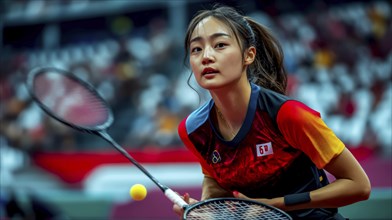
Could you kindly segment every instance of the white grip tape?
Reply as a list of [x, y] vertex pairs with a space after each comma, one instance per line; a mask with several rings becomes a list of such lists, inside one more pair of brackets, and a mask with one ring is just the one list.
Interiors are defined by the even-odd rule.
[[166, 189], [164, 193], [165, 193], [166, 197], [174, 203], [180, 206], [181, 207], [185, 207], [189, 205], [176, 193], [172, 190], [170, 189]]

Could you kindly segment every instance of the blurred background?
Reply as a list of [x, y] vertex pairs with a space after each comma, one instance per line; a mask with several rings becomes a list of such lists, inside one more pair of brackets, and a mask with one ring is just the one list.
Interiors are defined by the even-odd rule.
[[[271, 29], [282, 45], [285, 53], [285, 65], [289, 73], [288, 94], [320, 112], [324, 120], [345, 143], [362, 165], [372, 181], [373, 190], [369, 200], [342, 208], [341, 212], [351, 219], [392, 219], [392, 115], [392, 12], [391, 1], [385, 0], [291, 0], [264, 1], [260, 0], [235, 1], [179, 0], [3, 0], [0, 4], [0, 166], [0, 219], [178, 219], [172, 212], [172, 206], [156, 187], [115, 150], [98, 137], [74, 131], [48, 118], [31, 100], [24, 85], [25, 76], [31, 68], [42, 65], [60, 67], [71, 71], [93, 84], [109, 103], [115, 113], [115, 122], [108, 132], [158, 179], [180, 193], [190, 192], [193, 197], [199, 198], [202, 175], [195, 158], [184, 148], [177, 135], [177, 124], [210, 96], [198, 89], [192, 77], [190, 82], [196, 89], [197, 93], [186, 84], [190, 73], [184, 60], [183, 40], [188, 23], [195, 12], [220, 2], [236, 7]], [[147, 199], [139, 202], [131, 201], [128, 191], [134, 183], [143, 183], [148, 189]]]

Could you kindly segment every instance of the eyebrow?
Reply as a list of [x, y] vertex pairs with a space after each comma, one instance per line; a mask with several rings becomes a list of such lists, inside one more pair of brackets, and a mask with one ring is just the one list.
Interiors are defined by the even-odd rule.
[[[211, 35], [207, 38], [213, 39], [224, 36], [227, 37], [232, 37], [228, 34], [224, 33], [215, 33]], [[203, 38], [199, 36], [196, 37], [190, 40], [190, 43], [197, 41], [202, 41]]]

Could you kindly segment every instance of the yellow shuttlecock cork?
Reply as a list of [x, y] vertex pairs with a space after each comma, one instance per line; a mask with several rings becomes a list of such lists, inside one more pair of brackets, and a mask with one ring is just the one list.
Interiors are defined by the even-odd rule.
[[147, 191], [145, 186], [141, 184], [134, 184], [130, 189], [130, 196], [131, 196], [133, 200], [140, 201], [144, 199], [145, 199], [146, 195], [147, 195]]

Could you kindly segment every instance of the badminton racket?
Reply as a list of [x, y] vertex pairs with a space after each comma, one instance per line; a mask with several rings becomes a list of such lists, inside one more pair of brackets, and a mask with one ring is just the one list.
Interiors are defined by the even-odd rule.
[[232, 198], [218, 198], [205, 200], [191, 205], [187, 204], [179, 195], [167, 186], [160, 182], [153, 176], [107, 133], [107, 129], [112, 123], [114, 119], [112, 112], [108, 104], [99, 94], [92, 85], [73, 74], [65, 70], [52, 67], [41, 67], [31, 70], [28, 74], [26, 83], [30, 94], [35, 102], [50, 116], [68, 126], [74, 129], [99, 136], [108, 142], [114, 147], [152, 181], [166, 196], [170, 201], [178, 205], [184, 209], [183, 219], [220, 219], [224, 220], [231, 219], [291, 219], [288, 214], [274, 207], [254, 201]]

